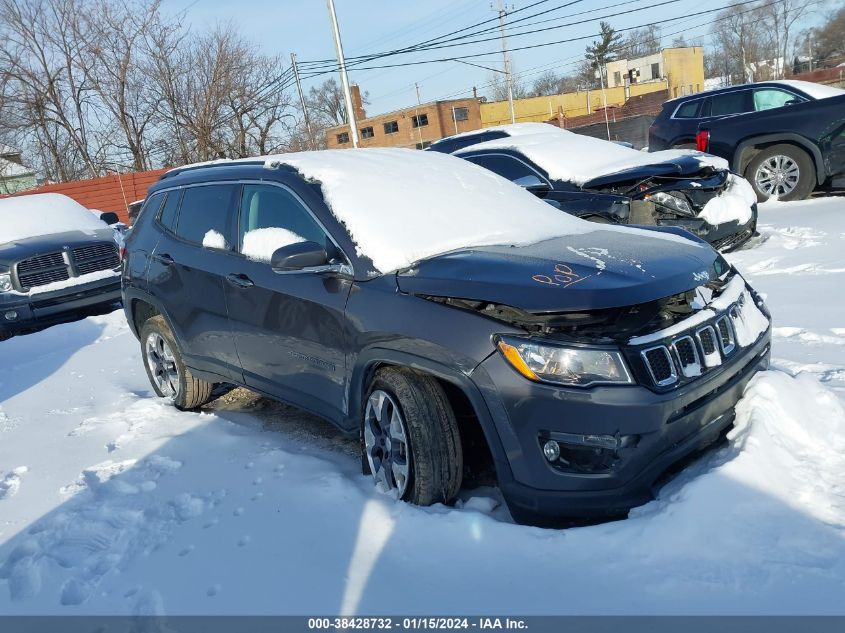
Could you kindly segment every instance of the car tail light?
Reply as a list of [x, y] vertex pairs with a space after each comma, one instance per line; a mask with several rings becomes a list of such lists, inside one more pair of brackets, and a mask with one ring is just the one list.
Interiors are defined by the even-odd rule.
[[696, 136], [696, 150], [703, 152], [707, 152], [709, 148], [710, 134], [708, 130], [700, 130]]

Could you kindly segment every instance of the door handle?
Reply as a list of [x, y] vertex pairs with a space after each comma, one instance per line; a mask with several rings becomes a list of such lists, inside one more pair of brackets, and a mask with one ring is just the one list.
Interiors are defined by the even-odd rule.
[[254, 282], [246, 275], [241, 273], [229, 273], [226, 278], [232, 284], [241, 288], [249, 288], [254, 286]]
[[169, 254], [164, 253], [162, 254], [158, 254], [154, 255], [154, 259], [155, 259], [164, 265], [168, 266], [176, 262]]

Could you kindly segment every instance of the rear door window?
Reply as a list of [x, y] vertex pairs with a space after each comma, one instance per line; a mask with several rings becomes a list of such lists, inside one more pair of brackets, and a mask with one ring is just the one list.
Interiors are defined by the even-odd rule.
[[711, 96], [711, 116], [721, 116], [749, 112], [753, 109], [750, 100], [750, 91], [746, 90], [741, 90]]
[[236, 198], [240, 191], [240, 185], [229, 183], [198, 186], [185, 188], [176, 226], [176, 234], [183, 239], [208, 248], [228, 250], [232, 248], [233, 219], [236, 214]]
[[794, 94], [780, 89], [767, 88], [765, 89], [758, 89], [754, 91], [753, 99], [755, 111], [759, 111], [776, 108], [783, 107], [789, 102], [803, 102], [807, 100]]

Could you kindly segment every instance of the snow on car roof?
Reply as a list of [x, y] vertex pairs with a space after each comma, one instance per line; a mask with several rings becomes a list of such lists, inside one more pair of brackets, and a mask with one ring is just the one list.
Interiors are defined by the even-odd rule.
[[88, 232], [104, 229], [106, 225], [85, 207], [68, 196], [55, 193], [45, 193], [19, 196], [0, 199], [0, 244], [27, 238], [76, 230]]
[[596, 227], [560, 211], [493, 173], [446, 154], [403, 149], [369, 148], [365, 149], [294, 153], [264, 157], [266, 166], [290, 165], [307, 179], [320, 183], [326, 203], [339, 221], [345, 225], [357, 247], [359, 255], [368, 257], [379, 271], [386, 272], [406, 267], [419, 260], [460, 248], [491, 245], [524, 245], [559, 236], [588, 232]]
[[518, 151], [548, 173], [550, 178], [579, 185], [597, 177], [614, 174], [630, 168], [659, 163], [687, 156], [695, 157], [702, 164], [724, 169], [728, 169], [728, 163], [723, 159], [691, 150], [668, 150], [650, 153], [634, 150], [615, 143], [559, 129], [551, 133], [533, 134], [492, 140], [476, 144], [455, 152], [455, 156], [462, 156], [480, 150], [505, 149]]
[[482, 128], [449, 136], [443, 140], [460, 138], [488, 132], [504, 132], [509, 136], [519, 136], [558, 131], [562, 131], [556, 126], [551, 124], [538, 122], [523, 122]]
[[835, 87], [812, 82], [797, 80], [777, 80], [769, 83], [775, 83], [798, 89], [815, 99], [821, 99], [845, 95], [845, 90]]

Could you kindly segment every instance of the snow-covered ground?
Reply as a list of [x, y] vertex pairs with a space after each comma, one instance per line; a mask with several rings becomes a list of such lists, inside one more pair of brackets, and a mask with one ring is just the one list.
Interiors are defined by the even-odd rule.
[[845, 614], [845, 347], [845, 197], [762, 207], [758, 243], [729, 257], [766, 296], [775, 318], [774, 367], [753, 380], [738, 407], [738, 425], [728, 445], [699, 460], [665, 487], [658, 498], [624, 521], [566, 530], [549, 530], [513, 525], [493, 490], [467, 491], [459, 508], [416, 508], [379, 494], [360, 472], [357, 446], [317, 419], [237, 390], [217, 400], [201, 413], [179, 413], [153, 397], [139, 358], [139, 347], [118, 312], [10, 340], [0, 347], [0, 614], [333, 614], [337, 613], [658, 614]]

